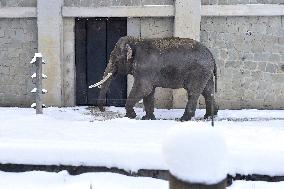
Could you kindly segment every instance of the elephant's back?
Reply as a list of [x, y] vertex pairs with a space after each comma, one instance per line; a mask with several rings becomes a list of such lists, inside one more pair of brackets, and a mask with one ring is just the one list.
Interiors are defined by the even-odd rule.
[[159, 38], [143, 39], [139, 39], [139, 45], [143, 47], [145, 49], [157, 50], [161, 52], [172, 51], [170, 50], [178, 49], [182, 49], [193, 50], [197, 48], [199, 48], [200, 44], [199, 42], [189, 38], [182, 38], [174, 37], [170, 37], [168, 38]]

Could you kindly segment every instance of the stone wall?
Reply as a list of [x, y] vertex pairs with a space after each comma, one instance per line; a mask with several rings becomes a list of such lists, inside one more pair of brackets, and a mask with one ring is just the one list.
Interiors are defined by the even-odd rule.
[[30, 106], [32, 102], [34, 97], [30, 92], [34, 87], [31, 80], [31, 76], [33, 72], [33, 69], [30, 62], [35, 52], [37, 52], [37, 30], [36, 19], [0, 19], [0, 106]]
[[0, 0], [0, 7], [36, 7], [37, 5], [37, 0]]
[[[75, 0], [65, 0], [64, 2], [66, 6], [93, 6], [97, 7], [102, 6], [129, 6], [150, 5], [172, 5], [174, 4], [174, 0], [91, 0], [93, 1], [87, 0], [79, 0], [81, 1]], [[202, 4], [205, 5], [212, 5], [216, 4], [223, 5], [246, 4], [284, 4], [284, 0], [202, 0]], [[9, 0], [9, 1], [13, 1], [13, 0]], [[16, 0], [14, 0], [14, 1], [18, 1]]]
[[208, 18], [203, 17], [201, 27], [201, 42], [211, 49], [215, 57], [218, 68], [218, 103], [221, 108], [228, 108], [232, 109], [247, 108], [272, 109], [284, 109], [284, 71], [280, 68], [284, 63], [284, 17], [214, 17]]
[[173, 4], [173, 0], [91, 0], [93, 1], [87, 0], [79, 0], [81, 1], [75, 0], [64, 0], [65, 7], [66, 6], [90, 6], [94, 7], [109, 6], [130, 6], [149, 5], [171, 5]]
[[202, 4], [207, 5], [212, 5], [216, 4], [223, 5], [227, 5], [244, 4], [284, 4], [284, 0], [202, 0]]
[[[228, 108], [232, 109], [247, 108], [272, 109], [284, 109], [284, 72], [281, 68], [284, 63], [284, 17], [202, 17], [201, 28], [201, 42], [210, 48], [215, 56], [218, 67], [218, 90], [217, 99], [221, 109]], [[37, 23], [36, 18], [23, 19], [0, 19], [0, 106], [28, 106], [32, 103], [34, 96], [29, 92], [34, 86], [31, 81], [30, 76], [33, 71], [29, 63], [34, 53], [37, 52]], [[74, 19], [64, 19], [64, 32], [63, 36], [64, 44], [63, 70], [62, 74], [63, 80], [63, 105], [73, 105], [74, 103], [74, 65], [74, 37], [73, 33], [74, 25]], [[173, 18], [131, 18], [136, 21], [128, 26], [129, 34], [132, 31], [136, 32], [135, 36], [147, 37], [165, 37], [172, 36], [174, 24]], [[157, 4], [173, 4], [174, 0], [64, 0], [65, 6], [113, 6]], [[284, 0], [203, 0], [202, 4], [234, 4], [261, 3], [284, 4]], [[158, 89], [156, 93], [156, 102], [159, 106], [157, 107], [170, 108], [172, 105], [172, 90], [162, 89]], [[8, 7], [17, 6], [24, 7], [37, 5], [37, 0], [0, 0], [0, 7]]]

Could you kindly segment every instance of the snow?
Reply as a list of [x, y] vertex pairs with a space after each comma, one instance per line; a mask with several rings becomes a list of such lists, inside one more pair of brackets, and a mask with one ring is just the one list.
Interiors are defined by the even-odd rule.
[[[31, 108], [36, 108], [36, 103], [33, 103], [31, 106]], [[41, 107], [46, 108], [46, 105], [44, 104], [41, 105], [43, 106]]]
[[234, 181], [233, 185], [230, 187], [227, 188], [230, 189], [283, 189], [284, 187], [284, 182], [273, 182], [256, 181]]
[[[113, 173], [89, 173], [83, 174], [76, 176], [71, 176], [65, 171], [57, 173], [52, 173], [36, 171], [31, 172], [17, 173], [9, 173], [0, 171], [0, 186], [5, 186], [5, 189], [72, 189], [115, 189], [169, 189], [169, 185], [167, 181], [152, 178], [138, 177], [131, 177], [117, 174]], [[284, 182], [276, 182], [248, 181], [234, 181], [232, 186], [226, 188], [229, 189], [284, 189]]]
[[[47, 79], [47, 76], [44, 74], [42, 74], [42, 78], [45, 79]], [[32, 78], [36, 78], [36, 73], [35, 73], [30, 77]]]
[[[106, 112], [102, 113], [81, 107], [73, 108], [46, 108], [43, 115], [36, 115], [34, 109], [16, 108], [0, 108], [0, 163], [33, 164], [56, 165], [62, 164], [67, 165], [81, 165], [115, 167], [134, 172], [140, 169], [153, 169], [164, 170], [168, 168], [163, 158], [162, 147], [163, 139], [170, 128], [177, 127], [181, 123], [174, 120], [182, 115], [183, 110], [155, 110], [155, 114], [158, 119], [171, 119], [167, 120], [146, 121], [124, 118], [124, 108], [108, 108]], [[283, 162], [284, 156], [284, 111], [252, 110], [225, 110], [219, 112], [214, 128], [225, 138], [228, 148], [229, 171], [231, 175], [237, 174], [257, 174], [275, 176], [284, 174], [284, 166]], [[210, 126], [210, 121], [201, 120], [205, 110], [197, 110], [195, 120], [183, 123], [189, 126]], [[136, 109], [139, 119], [143, 116], [143, 109]], [[108, 116], [117, 118], [111, 120]], [[106, 118], [110, 120], [99, 121]]]
[[76, 176], [71, 176], [65, 171], [57, 173], [49, 173], [45, 172], [33, 171], [34, 172], [16, 173], [10, 173], [0, 172], [0, 186], [5, 186], [4, 189], [69, 189], [97, 189], [95, 188], [102, 189], [168, 189], [168, 182], [166, 181], [151, 178], [135, 177], [130, 177], [122, 175], [111, 173], [89, 173]]
[[32, 88], [34, 89], [30, 92], [32, 93], [36, 93], [37, 89], [38, 88]]
[[190, 126], [189, 128], [187, 124], [181, 124], [176, 127], [169, 129], [163, 145], [163, 154], [171, 174], [183, 181], [193, 183], [203, 183], [209, 185], [217, 184], [222, 181], [227, 177], [228, 171], [227, 153], [227, 149], [224, 138], [216, 129], [206, 125], [202, 125]]
[[[35, 88], [30, 92], [32, 93], [36, 93], [37, 92], [37, 88]], [[42, 93], [44, 94], [48, 92], [46, 89], [42, 89]]]
[[[30, 63], [32, 64], [36, 62], [36, 58], [41, 57], [42, 57], [42, 54], [40, 53], [35, 53], [35, 54], [31, 62]], [[43, 62], [44, 62], [44, 61], [43, 60]]]

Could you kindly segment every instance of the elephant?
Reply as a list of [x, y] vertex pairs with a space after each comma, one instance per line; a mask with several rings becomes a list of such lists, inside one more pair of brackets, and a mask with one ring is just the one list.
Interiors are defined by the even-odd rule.
[[142, 119], [155, 119], [154, 112], [154, 92], [156, 87], [169, 88], [175, 89], [184, 88], [187, 92], [188, 101], [183, 115], [179, 120], [184, 121], [191, 120], [195, 113], [198, 99], [201, 94], [204, 96], [206, 105], [206, 113], [203, 118], [216, 115], [218, 110], [213, 95], [217, 90], [217, 77], [215, 60], [210, 50], [199, 42], [195, 40], [187, 38], [180, 38], [174, 37], [149, 39], [137, 38], [126, 36], [119, 39], [110, 55], [109, 61], [104, 73], [103, 79], [95, 85], [90, 87], [98, 86], [101, 88], [98, 99], [99, 110], [104, 111], [104, 106], [106, 102], [106, 95], [112, 79], [118, 74], [126, 75], [131, 73], [134, 77], [134, 83], [126, 102], [125, 106], [126, 110], [126, 117], [131, 118], [135, 118], [136, 114], [133, 108], [142, 98], [146, 114]]

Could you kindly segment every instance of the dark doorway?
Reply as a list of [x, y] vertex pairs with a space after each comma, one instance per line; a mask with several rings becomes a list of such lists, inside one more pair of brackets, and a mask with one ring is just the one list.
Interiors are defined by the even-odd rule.
[[[109, 58], [110, 54], [119, 38], [127, 35], [127, 18], [77, 18], [75, 26], [75, 37], [76, 69], [76, 105], [97, 105], [97, 100], [99, 92], [98, 88], [89, 89], [88, 86], [93, 84], [101, 80]], [[107, 106], [124, 106], [127, 93], [127, 77], [118, 75], [112, 82], [107, 95]]]

